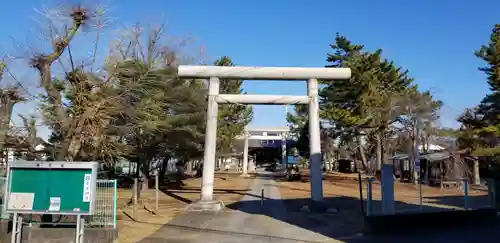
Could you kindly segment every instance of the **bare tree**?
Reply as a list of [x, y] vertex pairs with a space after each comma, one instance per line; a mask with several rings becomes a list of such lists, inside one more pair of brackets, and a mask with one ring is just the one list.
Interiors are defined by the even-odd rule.
[[[3, 154], [6, 142], [7, 142], [10, 129], [10, 123], [14, 106], [16, 104], [25, 100], [21, 93], [20, 85], [15, 85], [15, 86], [3, 88], [0, 89], [0, 154], [4, 155]], [[0, 61], [0, 83], [4, 81], [5, 75], [7, 72], [7, 65], [2, 61]]]
[[71, 25], [65, 32], [62, 37], [54, 39], [52, 46], [52, 50], [47, 54], [39, 54], [32, 57], [31, 66], [39, 72], [40, 81], [40, 85], [44, 90], [46, 94], [46, 99], [49, 106], [50, 104], [49, 111], [50, 115], [53, 116], [52, 123], [53, 128], [60, 134], [61, 139], [61, 143], [58, 149], [56, 159], [59, 160], [63, 160], [67, 159], [73, 136], [77, 132], [75, 128], [78, 121], [73, 117], [69, 116], [63, 103], [63, 98], [61, 94], [62, 89], [61, 84], [52, 79], [52, 66], [63, 54], [68, 47], [80, 28], [90, 19], [92, 14], [89, 10], [79, 6], [76, 7], [72, 7], [69, 12], [69, 16], [71, 19]]
[[418, 177], [418, 173], [414, 167], [415, 161], [418, 157], [420, 140], [426, 123], [432, 123], [439, 118], [439, 112], [442, 105], [442, 101], [435, 100], [429, 91], [423, 92], [418, 91], [417, 87], [413, 86], [398, 100], [396, 107], [403, 115], [398, 119], [403, 129], [407, 134], [411, 142], [411, 151], [409, 151], [409, 158], [411, 158], [411, 168], [413, 171], [413, 180], [416, 184]]

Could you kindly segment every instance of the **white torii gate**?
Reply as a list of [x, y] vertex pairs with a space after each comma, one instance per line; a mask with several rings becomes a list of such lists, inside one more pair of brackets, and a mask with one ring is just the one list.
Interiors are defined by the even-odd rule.
[[[248, 160], [249, 140], [255, 139], [256, 140], [281, 140], [282, 162], [286, 161], [287, 137], [287, 133], [291, 130], [287, 127], [283, 127], [277, 128], [278, 127], [271, 128], [267, 127], [267, 128], [261, 127], [263, 128], [252, 128], [246, 127], [243, 135], [237, 137], [237, 139], [241, 139], [244, 140], [243, 159], [243, 163], [242, 168], [243, 176], [246, 176], [248, 171]], [[274, 136], [268, 136], [267, 134], [263, 135], [250, 135], [251, 132], [263, 132], [280, 133], [280, 135]]]
[[[318, 92], [318, 79], [324, 80], [349, 79], [352, 71], [348, 68], [314, 68], [292, 67], [252, 67], [202, 66], [180, 65], [178, 69], [178, 75], [182, 78], [209, 78], [207, 121], [206, 128], [201, 199], [188, 207], [186, 210], [199, 211], [219, 211], [224, 203], [213, 200], [216, 143], [218, 108], [218, 103], [261, 104], [284, 105], [293, 104], [309, 104], [310, 161], [311, 189], [311, 199], [315, 202], [321, 202], [323, 198], [322, 181], [320, 135]], [[220, 79], [235, 80], [307, 80], [308, 96], [274, 95], [253, 95], [231, 94], [219, 94], [219, 87]]]

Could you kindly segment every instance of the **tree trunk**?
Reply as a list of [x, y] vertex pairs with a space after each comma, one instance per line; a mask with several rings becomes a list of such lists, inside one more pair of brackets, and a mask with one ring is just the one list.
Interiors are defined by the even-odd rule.
[[473, 162], [473, 181], [474, 185], [480, 185], [480, 181], [479, 166], [479, 161], [476, 159], [474, 159]]
[[326, 171], [331, 171], [331, 163], [333, 159], [333, 147], [334, 149], [333, 140], [329, 137], [325, 136], [324, 143], [324, 148], [322, 148], [322, 149], [324, 156], [323, 163], [324, 161], [324, 167]]
[[382, 140], [383, 140], [382, 147], [382, 163], [385, 164], [394, 164], [392, 158], [392, 153], [390, 145], [391, 145], [389, 139], [388, 140], [385, 136]]
[[178, 161], [177, 163], [176, 161], [176, 167], [177, 173], [176, 171], [178, 178], [179, 176], [180, 180], [184, 179], [185, 175], [184, 164], [186, 164], [182, 161]]
[[141, 179], [142, 184], [141, 189], [142, 191], [150, 189], [149, 188], [150, 170], [150, 162], [147, 158], [143, 158], [142, 171], [142, 181]]
[[425, 152], [428, 153], [430, 148], [430, 136], [426, 136], [425, 143]]
[[413, 153], [411, 166], [412, 176], [412, 181], [415, 186], [418, 182], [419, 171], [417, 171], [417, 169], [415, 165], [419, 155], [418, 142], [418, 137], [417, 139], [413, 139], [412, 144], [412, 155]]
[[162, 162], [162, 165], [159, 171], [159, 177], [160, 183], [164, 181], [165, 176], [170, 158], [169, 157], [165, 157]]
[[193, 162], [190, 158], [190, 160], [186, 161], [185, 166], [185, 174], [190, 175], [188, 176], [192, 176], [193, 172]]
[[65, 137], [61, 143], [61, 145], [57, 151], [56, 161], [65, 161], [69, 158], [67, 158], [69, 147], [70, 149], [71, 139], [72, 141], [71, 137]]
[[358, 151], [359, 151], [362, 163], [363, 169], [366, 171], [368, 167], [368, 165], [365, 152], [363, 147], [361, 143], [361, 140], [359, 136], [356, 136], [356, 140], [358, 145]]
[[381, 139], [380, 132], [377, 131], [375, 137], [376, 135], [376, 172], [380, 172], [381, 171], [382, 163], [382, 143]]
[[129, 171], [128, 176], [130, 177], [132, 174], [132, 170], [133, 166], [131, 165], [133, 164], [130, 160], [129, 162]]
[[139, 180], [140, 176], [140, 160], [138, 157], [136, 161], [135, 173], [134, 178], [137, 178], [138, 180], [138, 184], [136, 189], [136, 193], [137, 193], [139, 199], [140, 192], [140, 188], [139, 190], [140, 187], [139, 184], [140, 184]]

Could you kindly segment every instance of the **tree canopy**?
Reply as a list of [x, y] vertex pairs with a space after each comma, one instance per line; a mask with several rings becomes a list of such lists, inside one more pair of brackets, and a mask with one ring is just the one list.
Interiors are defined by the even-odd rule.
[[[237, 136], [242, 135], [246, 126], [251, 122], [253, 114], [252, 106], [250, 106], [239, 104], [223, 104], [219, 106], [218, 121], [218, 130], [217, 151], [224, 153], [229, 153], [233, 152], [234, 146], [234, 141]], [[222, 79], [220, 82], [220, 94], [243, 94], [242, 83], [243, 85], [243, 80], [228, 80]], [[214, 62], [214, 65], [219, 66], [234, 66], [231, 58], [224, 56]]]
[[[342, 80], [323, 80], [324, 87], [320, 89], [320, 110], [323, 123], [322, 129], [323, 141], [327, 136], [331, 141], [327, 144], [323, 143], [324, 150], [331, 150], [333, 142], [337, 144], [337, 151], [346, 150], [353, 152], [352, 158], [359, 158], [364, 168], [368, 170], [370, 158], [375, 157], [376, 169], [380, 169], [380, 165], [390, 157], [390, 142], [397, 131], [402, 132], [401, 127], [409, 128], [417, 119], [426, 122], [435, 121], [439, 116], [439, 112], [442, 102], [434, 99], [429, 91], [420, 91], [414, 83], [407, 70], [396, 65], [395, 62], [383, 57], [381, 49], [370, 51], [365, 50], [363, 45], [352, 43], [348, 38], [337, 33], [334, 43], [330, 45], [332, 52], [327, 54], [327, 67], [336, 68], [343, 67], [351, 69], [351, 78]], [[298, 146], [302, 150], [308, 150], [308, 139], [307, 124], [307, 119], [303, 114], [305, 110], [303, 106], [296, 106], [295, 114], [289, 114], [287, 119], [292, 129], [300, 130], [299, 141], [306, 146]]]
[[498, 138], [500, 134], [500, 24], [496, 24], [491, 33], [489, 43], [480, 47], [474, 54], [487, 64], [483, 67], [479, 67], [479, 71], [483, 72], [486, 76], [489, 87], [491, 92], [483, 98], [477, 107], [471, 109], [467, 109], [457, 120], [462, 124], [458, 137], [459, 147], [465, 150], [469, 154], [489, 157], [492, 161], [497, 161], [500, 154], [500, 149], [498, 146]]

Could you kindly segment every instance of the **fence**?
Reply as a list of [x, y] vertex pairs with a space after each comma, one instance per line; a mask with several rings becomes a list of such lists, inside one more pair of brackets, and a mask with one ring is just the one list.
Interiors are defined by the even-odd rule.
[[87, 222], [87, 226], [94, 227], [116, 228], [117, 202], [117, 180], [104, 180], [100, 179], [102, 180], [97, 180], [96, 191], [95, 205], [95, 209], [94, 214], [88, 217]]
[[[87, 217], [86, 222], [88, 227], [116, 228], [117, 202], [117, 180], [97, 180], [96, 191], [95, 206], [95, 210], [93, 215]], [[0, 219], [4, 219], [6, 220], [10, 219], [10, 214], [4, 214], [3, 212], [6, 206], [5, 203], [5, 198], [7, 179], [6, 177], [0, 177]]]
[[[491, 196], [487, 187], [482, 185], [469, 185], [467, 179], [456, 183], [458, 187], [452, 188], [445, 188], [433, 187], [426, 185], [415, 185], [408, 183], [402, 183], [394, 182], [394, 209], [396, 213], [408, 212], [431, 211], [467, 210], [492, 207]], [[382, 203], [381, 186], [382, 183], [374, 178], [369, 178], [363, 181], [363, 196], [365, 200], [365, 208], [366, 214], [385, 214]]]

